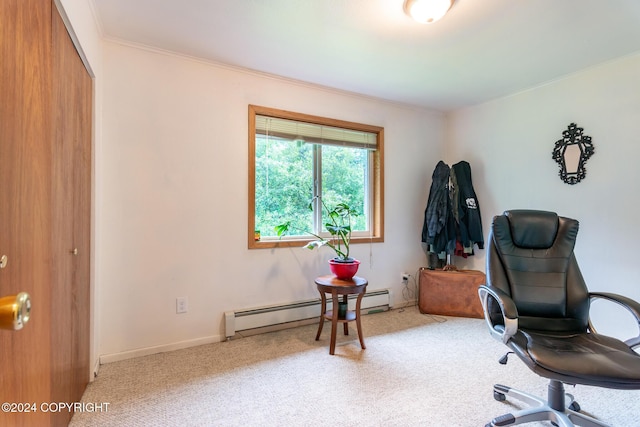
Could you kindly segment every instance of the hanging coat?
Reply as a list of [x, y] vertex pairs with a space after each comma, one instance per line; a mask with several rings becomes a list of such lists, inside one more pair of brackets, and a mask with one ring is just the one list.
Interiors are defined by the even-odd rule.
[[477, 244], [479, 249], [484, 249], [484, 242], [479, 204], [472, 184], [470, 164], [465, 160], [453, 165], [451, 171], [452, 180], [455, 184], [455, 188], [452, 202], [454, 214], [458, 227], [458, 239], [464, 248], [466, 254], [472, 253], [473, 245]]
[[451, 209], [451, 204], [449, 194], [449, 166], [440, 160], [433, 171], [429, 197], [425, 211], [425, 215], [422, 232], [422, 242], [426, 244], [429, 251], [437, 254], [446, 253], [452, 253], [455, 246], [455, 224], [453, 220]]

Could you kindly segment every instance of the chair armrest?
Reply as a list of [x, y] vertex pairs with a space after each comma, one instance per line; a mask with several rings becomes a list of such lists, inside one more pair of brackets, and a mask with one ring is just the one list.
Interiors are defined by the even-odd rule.
[[[618, 304], [629, 311], [634, 317], [640, 332], [640, 303], [639, 303], [632, 299], [618, 294], [605, 292], [590, 292], [589, 296], [591, 300], [602, 299], [610, 301]], [[623, 341], [632, 348], [640, 345], [640, 334], [636, 337]], [[589, 329], [595, 333], [597, 332], [590, 319], [589, 320]]]
[[[506, 344], [516, 333], [518, 329], [518, 315], [517, 308], [513, 300], [504, 292], [498, 288], [486, 285], [482, 285], [478, 288], [478, 292], [482, 305], [485, 319], [489, 327], [491, 335], [499, 341]], [[500, 309], [502, 320], [502, 324], [496, 323], [489, 309], [489, 298], [495, 301]]]

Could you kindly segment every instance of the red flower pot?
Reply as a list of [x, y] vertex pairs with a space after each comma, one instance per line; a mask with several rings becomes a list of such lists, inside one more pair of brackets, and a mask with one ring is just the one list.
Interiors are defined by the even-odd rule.
[[331, 272], [339, 279], [344, 280], [351, 280], [352, 278], [357, 272], [360, 262], [360, 261], [354, 259], [349, 261], [342, 261], [334, 259], [329, 260], [330, 268]]

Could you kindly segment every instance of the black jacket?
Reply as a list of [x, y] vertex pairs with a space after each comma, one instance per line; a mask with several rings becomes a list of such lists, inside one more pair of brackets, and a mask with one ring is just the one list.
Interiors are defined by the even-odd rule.
[[438, 254], [445, 252], [451, 254], [455, 247], [455, 225], [452, 214], [451, 203], [449, 195], [449, 166], [442, 161], [439, 161], [434, 170], [427, 204], [422, 232], [422, 242], [426, 244], [428, 251]]
[[472, 184], [470, 164], [465, 160], [453, 165], [451, 171], [451, 176], [454, 183], [453, 201], [452, 201], [454, 216], [458, 225], [459, 235], [459, 240], [465, 248], [472, 248], [474, 244], [477, 244], [479, 249], [484, 249], [484, 243], [480, 207]]

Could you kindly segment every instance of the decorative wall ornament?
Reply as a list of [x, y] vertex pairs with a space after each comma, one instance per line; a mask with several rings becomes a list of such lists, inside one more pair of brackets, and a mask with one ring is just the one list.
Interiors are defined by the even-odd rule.
[[579, 127], [574, 123], [571, 123], [566, 130], [562, 132], [563, 138], [555, 142], [555, 146], [552, 153], [552, 157], [560, 166], [559, 176], [567, 184], [573, 185], [581, 181], [586, 176], [586, 170], [585, 166], [586, 162], [594, 153], [594, 148], [590, 136], [583, 135], [583, 128]]

